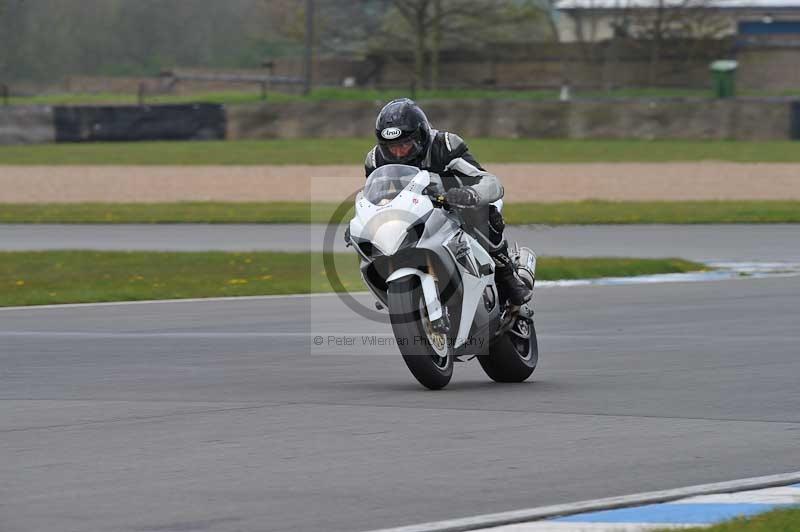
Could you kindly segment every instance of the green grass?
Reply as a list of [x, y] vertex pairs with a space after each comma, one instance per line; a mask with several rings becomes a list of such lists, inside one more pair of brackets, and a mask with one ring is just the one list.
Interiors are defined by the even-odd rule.
[[[410, 87], [382, 90], [359, 88], [353, 89], [331, 87], [314, 89], [309, 96], [275, 91], [268, 91], [266, 101], [272, 103], [300, 101], [361, 100], [372, 101], [388, 101], [395, 98], [412, 96]], [[420, 100], [453, 99], [502, 99], [525, 100], [556, 100], [559, 96], [559, 90], [506, 90], [484, 89], [443, 89], [439, 90], [418, 90], [413, 96]], [[59, 93], [10, 98], [10, 103], [16, 105], [91, 105], [114, 104], [138, 104], [138, 96], [133, 93], [107, 93]], [[232, 105], [262, 102], [260, 87], [254, 84], [246, 88], [235, 90], [168, 95], [145, 95], [145, 102], [149, 104], [168, 103], [187, 103], [202, 102]], [[573, 98], [669, 98], [684, 97], [695, 98], [712, 97], [712, 91], [700, 89], [641, 88], [606, 91], [573, 91]]]
[[[182, 203], [129, 204], [121, 203], [99, 204], [95, 203], [77, 204], [0, 204], [0, 223], [219, 223], [329, 223], [337, 205], [333, 203], [303, 203], [297, 202], [245, 203], [186, 202]], [[588, 201], [557, 203], [505, 203], [504, 211], [507, 223], [556, 225], [573, 224], [691, 224], [714, 223], [800, 223], [800, 201], [652, 202], [621, 202]], [[344, 220], [352, 216], [351, 208], [344, 215]]]
[[[701, 527], [681, 529], [684, 532], [795, 532], [800, 531], [800, 508], [788, 509], [776, 510], [751, 517], [735, 519], [727, 522], [710, 527]], [[660, 532], [665, 532], [672, 529], [665, 529]]]
[[[244, 253], [209, 252], [195, 253], [66, 251], [45, 251], [41, 252], [0, 252], [0, 306], [13, 306], [70, 303], [264, 295], [331, 291], [319, 254], [262, 252]], [[543, 257], [538, 264], [537, 279], [558, 279], [589, 278], [695, 271], [703, 269], [703, 265], [677, 259], [619, 259], [615, 258], [573, 259]], [[359, 277], [356, 254], [340, 253], [333, 256], [344, 289], [357, 291], [365, 289]]]
[[[298, 94], [273, 91], [268, 92], [266, 100], [262, 100], [259, 86], [254, 84], [249, 90], [236, 90], [167, 95], [146, 95], [145, 100], [146, 104], [191, 103], [199, 102], [231, 105], [261, 103], [282, 103], [300, 101], [388, 101], [395, 98], [411, 96], [410, 89], [379, 90], [369, 89], [316, 88], [309, 96]], [[61, 93], [24, 97], [14, 97], [10, 99], [10, 104], [21, 105], [92, 105], [115, 104], [138, 104], [137, 94], [111, 93]], [[451, 99], [507, 99], [552, 100], [558, 98], [558, 91], [550, 90], [510, 91], [484, 90], [421, 90], [416, 92], [416, 98], [420, 100]]]
[[[381, 89], [327, 87], [314, 89], [309, 96], [300, 94], [272, 91], [268, 92], [266, 102], [277, 103], [300, 101], [387, 101], [400, 97], [413, 97], [421, 101], [444, 99], [454, 100], [463, 99], [531, 100], [535, 101], [558, 100], [560, 90], [521, 90], [465, 89], [418, 90], [412, 95], [411, 88]], [[138, 105], [138, 96], [134, 93], [106, 93], [57, 93], [32, 96], [20, 96], [9, 98], [9, 104], [16, 105]], [[195, 103], [199, 102], [232, 105], [262, 103], [260, 86], [253, 84], [236, 90], [201, 92], [186, 94], [145, 95], [145, 104]], [[598, 90], [572, 90], [573, 99], [622, 99], [713, 98], [711, 89], [659, 88], [627, 88], [606, 91]], [[740, 91], [740, 96], [755, 97], [794, 96], [800, 95], [798, 90], [782, 91]]]
[[337, 204], [313, 204], [297, 202], [248, 203], [184, 202], [182, 203], [137, 203], [33, 204], [0, 204], [0, 223], [218, 223], [328, 223]]
[[[20, 145], [0, 146], [0, 165], [242, 165], [337, 164], [360, 165], [375, 140], [370, 138], [347, 138], [343, 139], [292, 139], [186, 142], [151, 142]], [[754, 142], [746, 141], [549, 140], [531, 139], [496, 139], [478, 138], [468, 140], [471, 149], [480, 161], [488, 163], [577, 163], [600, 162], [662, 162], [714, 160], [736, 162], [800, 162], [800, 150], [797, 142], [787, 141]]]
[[[300, 101], [387, 101], [400, 97], [413, 97], [421, 101], [443, 99], [479, 99], [551, 101], [559, 98], [559, 90], [442, 89], [438, 90], [417, 90], [413, 95], [410, 87], [380, 90], [363, 88], [321, 87], [312, 91], [310, 95], [272, 91], [268, 92], [266, 102], [277, 103]], [[259, 85], [253, 84], [237, 90], [198, 92], [189, 94], [151, 94], [145, 96], [145, 104], [195, 103], [199, 102], [231, 105], [263, 103]], [[138, 105], [138, 96], [134, 93], [56, 93], [31, 96], [16, 96], [9, 99], [11, 105]], [[598, 90], [572, 90], [572, 99], [618, 99], [713, 98], [712, 89], [660, 88], [626, 88], [606, 91]], [[749, 97], [799, 96], [800, 89], [779, 91], [740, 91], [739, 95]]]
[[800, 223], [800, 201], [697, 201], [675, 202], [622, 202], [587, 201], [583, 202], [545, 203], [536, 204], [526, 203], [507, 203], [504, 207], [504, 214], [508, 224], [543, 224], [552, 225], [575, 224], [695, 224], [718, 223]]

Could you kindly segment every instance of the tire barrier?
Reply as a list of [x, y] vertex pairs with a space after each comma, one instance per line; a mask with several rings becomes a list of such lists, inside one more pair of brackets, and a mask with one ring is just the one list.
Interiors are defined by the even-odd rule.
[[53, 120], [56, 142], [131, 141], [156, 140], [225, 140], [226, 124], [226, 114], [223, 106], [216, 104], [193, 104], [187, 105], [111, 106], [53, 107]]
[[800, 140], [800, 101], [792, 102], [791, 123], [790, 139], [795, 140]]

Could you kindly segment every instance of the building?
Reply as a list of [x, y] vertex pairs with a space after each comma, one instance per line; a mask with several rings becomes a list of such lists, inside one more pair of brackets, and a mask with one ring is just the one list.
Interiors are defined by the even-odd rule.
[[715, 38], [734, 37], [743, 44], [780, 44], [800, 47], [800, 0], [561, 0], [556, 3], [556, 23], [561, 42], [597, 42], [610, 39], [615, 36], [635, 37], [645, 34], [660, 14], [667, 27], [684, 38]]

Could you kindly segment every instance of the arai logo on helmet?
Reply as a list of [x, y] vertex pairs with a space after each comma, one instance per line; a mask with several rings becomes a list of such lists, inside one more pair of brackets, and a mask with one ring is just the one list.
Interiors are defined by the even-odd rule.
[[402, 135], [401, 129], [396, 127], [392, 127], [386, 128], [380, 133], [382, 137], [387, 140], [392, 140], [397, 138]]

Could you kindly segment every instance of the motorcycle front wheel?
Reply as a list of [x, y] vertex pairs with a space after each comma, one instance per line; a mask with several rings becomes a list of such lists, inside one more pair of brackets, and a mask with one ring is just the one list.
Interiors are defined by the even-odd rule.
[[398, 347], [407, 366], [419, 383], [432, 390], [438, 390], [447, 385], [451, 379], [453, 371], [453, 358], [446, 334], [433, 331], [428, 316], [420, 283], [418, 277], [410, 277], [390, 283], [388, 289], [388, 307], [393, 330]]

